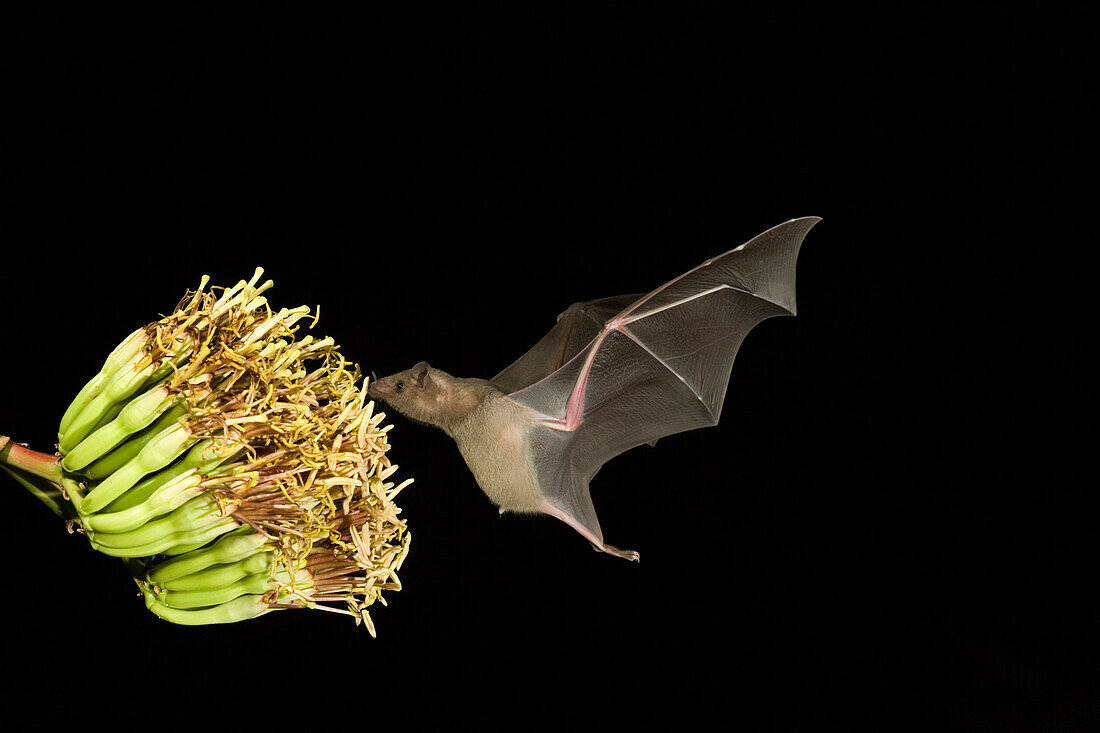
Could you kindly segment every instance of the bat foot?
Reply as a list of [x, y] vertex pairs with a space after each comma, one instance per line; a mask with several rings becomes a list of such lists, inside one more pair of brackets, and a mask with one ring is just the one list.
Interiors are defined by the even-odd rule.
[[634, 562], [640, 562], [640, 555], [637, 551], [627, 550], [622, 550], [614, 546], [605, 543], [601, 544], [592, 543], [593, 549], [598, 552], [602, 552]]
[[596, 522], [596, 531], [580, 522], [574, 515], [549, 502], [543, 502], [540, 508], [543, 512], [559, 519], [572, 527], [589, 541], [594, 550], [636, 562], [640, 562], [640, 555], [637, 551], [623, 550], [603, 542]]

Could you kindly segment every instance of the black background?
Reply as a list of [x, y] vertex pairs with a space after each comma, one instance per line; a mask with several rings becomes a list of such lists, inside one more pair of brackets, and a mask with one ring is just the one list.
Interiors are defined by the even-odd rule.
[[457, 375], [489, 377], [525, 350], [572, 301], [648, 289], [788, 218], [819, 215], [799, 258], [799, 317], [770, 320], [750, 334], [738, 359], [720, 427], [670, 438], [608, 464], [593, 487], [607, 541], [642, 552], [640, 565], [593, 553], [579, 536], [551, 518], [497, 517], [444, 435], [393, 416], [392, 457], [415, 482], [399, 499], [414, 538], [400, 591], [374, 610], [378, 640], [336, 614], [285, 612], [226, 627], [176, 628], [148, 614], [119, 563], [94, 552], [13, 483], [5, 480], [3, 709], [85, 724], [99, 718], [160, 725], [214, 712], [263, 725], [395, 726], [420, 717], [449, 716], [456, 722], [650, 721], [689, 724], [712, 716], [753, 729], [1086, 729], [1097, 711], [1095, 565], [1089, 548], [1096, 505], [1067, 462], [1044, 447], [1065, 414], [1082, 409], [1076, 370], [1050, 347], [1087, 336], [1078, 307], [1088, 299], [1087, 236], [1054, 227], [1087, 219], [1088, 209], [1061, 210], [1076, 191], [1065, 171], [1087, 151], [1075, 139], [1091, 89], [1080, 51], [1097, 14], [1055, 4], [1019, 4], [992, 12], [943, 3], [823, 11], [810, 4], [639, 3], [523, 6], [398, 4], [366, 12], [218, 11], [208, 8], [7, 18], [3, 137], [3, 259], [0, 432], [50, 451], [61, 412], [122, 336], [170, 309], [204, 273], [226, 286], [264, 266], [274, 304], [321, 306], [320, 324], [366, 372], [390, 373], [422, 359]]

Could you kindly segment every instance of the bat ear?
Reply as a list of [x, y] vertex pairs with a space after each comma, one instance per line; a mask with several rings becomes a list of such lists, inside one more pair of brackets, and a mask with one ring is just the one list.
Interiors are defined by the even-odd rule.
[[423, 389], [428, 382], [430, 366], [427, 362], [420, 362], [412, 368], [412, 378], [418, 388]]

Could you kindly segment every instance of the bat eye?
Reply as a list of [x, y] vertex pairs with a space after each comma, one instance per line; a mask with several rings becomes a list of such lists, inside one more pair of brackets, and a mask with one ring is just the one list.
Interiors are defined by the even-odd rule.
[[395, 389], [397, 392], [401, 392], [404, 390], [404, 386], [405, 386], [403, 382], [399, 382], [395, 385]]

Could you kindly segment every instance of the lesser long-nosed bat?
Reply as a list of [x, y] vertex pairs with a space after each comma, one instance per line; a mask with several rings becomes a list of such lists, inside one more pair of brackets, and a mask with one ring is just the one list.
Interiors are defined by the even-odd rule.
[[369, 393], [413, 420], [439, 427], [452, 437], [482, 490], [503, 512], [547, 513], [571, 525], [598, 550], [635, 561], [640, 555], [605, 544], [589, 490], [589, 483], [605, 462], [629, 449], [677, 433], [718, 423], [734, 359], [744, 338], [753, 327], [768, 317], [795, 314], [795, 266], [801, 243], [818, 218], [807, 217], [784, 222], [730, 251], [706, 262], [647, 294], [612, 297], [574, 304], [558, 317], [556, 325], [529, 351], [491, 380], [458, 378], [421, 362], [410, 369], [370, 383]]

